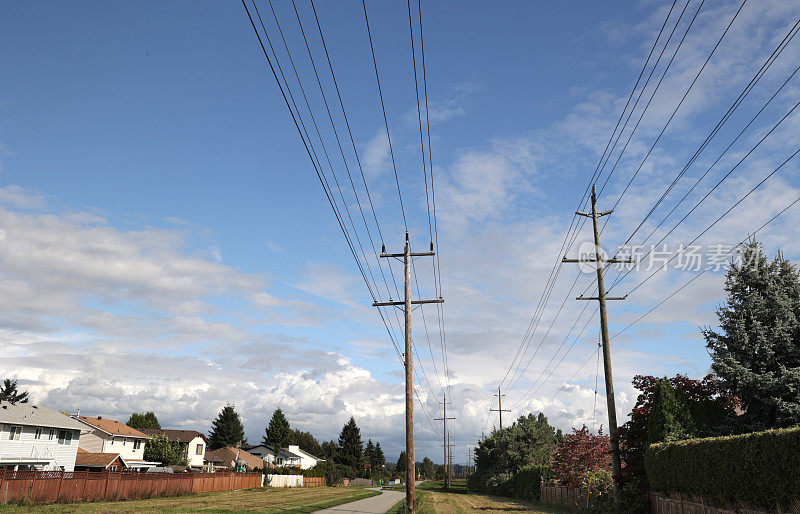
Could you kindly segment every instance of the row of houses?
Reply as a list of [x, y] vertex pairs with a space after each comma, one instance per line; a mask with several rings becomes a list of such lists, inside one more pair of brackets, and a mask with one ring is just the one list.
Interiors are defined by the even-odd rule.
[[184, 467], [171, 467], [172, 471], [194, 470], [213, 471], [232, 468], [250, 471], [255, 468], [296, 466], [307, 470], [322, 460], [292, 445], [277, 452], [264, 445], [227, 447], [209, 451], [207, 438], [203, 433], [191, 430], [147, 429], [140, 431], [115, 420], [77, 415], [70, 416], [48, 408], [29, 404], [0, 401], [0, 468], [9, 468], [14, 470], [115, 471], [129, 470], [140, 471], [164, 470], [161, 462], [147, 461], [144, 457], [144, 448], [147, 440], [160, 434], [179, 444], [189, 464]]

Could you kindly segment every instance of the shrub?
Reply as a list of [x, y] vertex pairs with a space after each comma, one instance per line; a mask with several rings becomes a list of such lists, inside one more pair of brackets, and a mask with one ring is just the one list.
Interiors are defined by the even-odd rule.
[[645, 462], [648, 479], [652, 490], [664, 492], [680, 492], [702, 495], [722, 503], [740, 502], [752, 508], [785, 508], [800, 496], [800, 428], [794, 428], [752, 433], [743, 435], [687, 440], [652, 445], [646, 450]]
[[579, 486], [582, 478], [587, 472], [600, 469], [610, 470], [611, 466], [610, 447], [610, 438], [602, 434], [602, 428], [597, 435], [590, 433], [585, 425], [581, 430], [573, 429], [573, 433], [564, 436], [563, 441], [558, 443], [552, 466], [555, 479], [566, 486]]
[[539, 500], [541, 496], [541, 482], [552, 479], [552, 468], [548, 465], [531, 465], [523, 468], [514, 476], [513, 480], [512, 497], [528, 500]]

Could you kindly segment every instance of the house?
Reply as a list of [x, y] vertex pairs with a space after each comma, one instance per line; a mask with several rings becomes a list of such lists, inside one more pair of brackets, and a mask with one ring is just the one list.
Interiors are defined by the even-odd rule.
[[81, 433], [86, 427], [66, 415], [51, 409], [26, 403], [12, 403], [0, 400], [0, 468], [10, 468], [14, 470], [58, 470], [73, 471]]
[[78, 450], [75, 465], [75, 471], [108, 471], [113, 472], [120, 471], [126, 467], [124, 462], [118, 453], [92, 453], [79, 447]]
[[261, 458], [269, 463], [280, 467], [287, 466], [293, 466], [302, 467], [303, 456], [290, 450], [290, 448], [300, 449], [296, 446], [292, 446], [282, 449], [276, 459], [274, 450], [270, 447], [263, 444], [257, 445], [246, 445], [242, 447], [249, 452]]
[[145, 461], [144, 456], [144, 445], [149, 436], [120, 422], [100, 417], [92, 417], [76, 415], [72, 417], [90, 429], [80, 437], [79, 447], [90, 453], [100, 453], [119, 454], [127, 469], [142, 470], [159, 465], [161, 463]]
[[216, 450], [206, 452], [205, 459], [208, 466], [215, 470], [237, 468], [236, 463], [238, 462], [244, 465], [247, 471], [251, 471], [256, 468], [260, 468], [269, 467], [270, 465], [266, 463], [259, 457], [250, 453], [244, 449], [231, 446], [227, 446]]
[[144, 429], [140, 431], [151, 437], [158, 435], [164, 435], [171, 441], [179, 443], [187, 459], [189, 467], [199, 469], [204, 466], [205, 457], [208, 441], [205, 435], [198, 431], [186, 430], [158, 429]]
[[313, 468], [316, 464], [320, 462], [324, 462], [324, 459], [321, 459], [301, 449], [296, 445], [289, 445], [287, 449], [289, 453], [299, 456], [301, 460], [300, 465], [301, 469], [308, 469]]

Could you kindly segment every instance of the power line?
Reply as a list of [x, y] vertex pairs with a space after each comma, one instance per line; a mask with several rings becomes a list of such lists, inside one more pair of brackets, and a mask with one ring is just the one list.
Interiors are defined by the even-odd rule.
[[399, 182], [399, 178], [395, 161], [389, 128], [388, 121], [377, 64], [368, 16], [366, 6], [365, 0], [362, 0], [362, 4], [367, 32], [369, 40], [376, 81], [383, 115], [384, 122], [393, 170], [396, 181], [397, 190], [400, 202], [402, 217], [406, 231], [408, 231], [408, 226]]
[[[533, 316], [520, 343], [509, 367], [500, 383], [502, 386], [518, 359], [523, 359], [532, 338], [540, 321], [561, 269], [560, 256], [571, 248], [585, 220], [576, 225], [575, 235], [570, 242], [570, 235], [578, 217], [574, 213], [570, 224], [547, 280], [546, 285], [541, 295]], [[576, 210], [580, 209], [588, 195], [590, 187], [600, 172], [605, 168], [606, 156], [610, 157], [611, 153], [616, 146], [616, 142], [609, 153], [609, 148], [617, 133], [617, 129], [625, 114], [632, 98], [656, 48], [676, 4], [676, 0], [671, 6], [638, 76], [624, 107], [611, 134], [604, 150], [579, 202]], [[635, 103], [617, 136], [618, 141], [628, 122], [663, 54], [684, 12], [682, 12], [651, 71]], [[520, 373], [524, 374], [528, 366]], [[520, 371], [519, 365], [515, 374]]]
[[[689, 280], [671, 293], [657, 304], [621, 330], [616, 333], [613, 338], [623, 333], [646, 317], [688, 286], [698, 278], [711, 269], [707, 267], [695, 275]], [[799, 196], [771, 218], [750, 234], [750, 236], [753, 236], [770, 224], [799, 202], [800, 202], [800, 196]], [[726, 256], [731, 254], [746, 242], [747, 237], [725, 254]]]

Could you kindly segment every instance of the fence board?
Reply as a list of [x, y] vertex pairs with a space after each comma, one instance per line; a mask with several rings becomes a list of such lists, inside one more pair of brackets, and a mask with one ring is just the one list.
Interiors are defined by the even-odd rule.
[[153, 474], [130, 472], [111, 473], [107, 472], [19, 471], [11, 471], [0, 469], [0, 503], [6, 503], [10, 500], [28, 498], [37, 503], [69, 502], [143, 498], [157, 496], [209, 492], [261, 487], [261, 473], [195, 473], [173, 474]]

